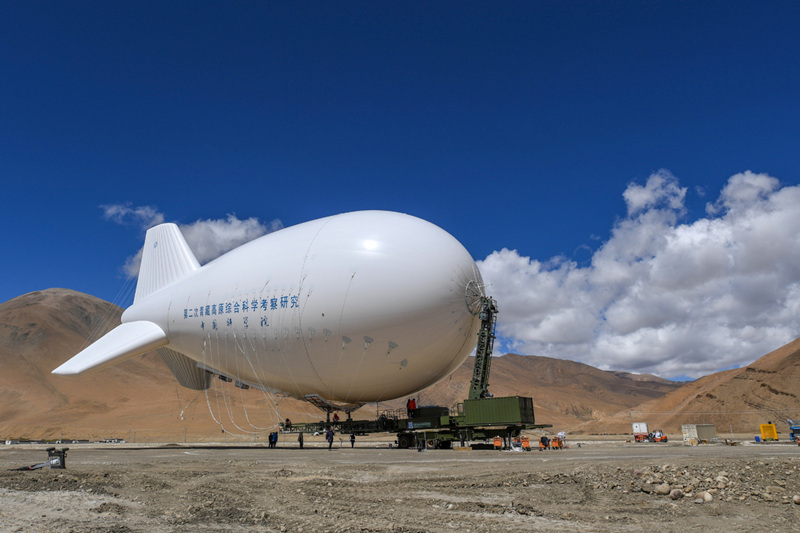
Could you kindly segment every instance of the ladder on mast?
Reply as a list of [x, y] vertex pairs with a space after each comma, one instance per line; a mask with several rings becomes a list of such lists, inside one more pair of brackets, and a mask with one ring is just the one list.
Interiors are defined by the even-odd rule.
[[480, 313], [481, 325], [478, 334], [473, 374], [470, 386], [469, 400], [492, 397], [488, 390], [488, 382], [494, 341], [496, 337], [496, 326], [497, 302], [489, 297], [482, 297]]

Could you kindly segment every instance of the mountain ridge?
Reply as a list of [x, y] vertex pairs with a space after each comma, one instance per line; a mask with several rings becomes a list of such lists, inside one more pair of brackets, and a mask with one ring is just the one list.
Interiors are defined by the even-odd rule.
[[[118, 324], [122, 309], [100, 299], [67, 289], [49, 289], [24, 295], [0, 304], [0, 401], [0, 436], [51, 438], [71, 432], [89, 438], [137, 434], [156, 439], [175, 438], [218, 439], [221, 434], [248, 434], [266, 431], [288, 416], [295, 421], [319, 421], [324, 413], [297, 399], [250, 390], [246, 394], [230, 385], [215, 382], [207, 393], [181, 388], [155, 352], [94, 373], [73, 377], [55, 376], [49, 372]], [[678, 383], [654, 376], [602, 370], [577, 362], [532, 355], [507, 354], [493, 358], [489, 388], [494, 396], [531, 396], [534, 400], [537, 423], [553, 424], [553, 429], [587, 433], [629, 433], [631, 412], [641, 413], [669, 431], [678, 431], [694, 411], [718, 412], [752, 410], [756, 419], [800, 410], [800, 403], [790, 384], [800, 375], [800, 338], [742, 368], [715, 373], [692, 382]], [[427, 403], [453, 407], [467, 397], [474, 359], [470, 358], [450, 376], [416, 395], [420, 406]], [[355, 417], [369, 417], [372, 409], [403, 408], [405, 398], [375, 405], [371, 403], [355, 413]], [[716, 416], [719, 424], [732, 423], [732, 417]]]

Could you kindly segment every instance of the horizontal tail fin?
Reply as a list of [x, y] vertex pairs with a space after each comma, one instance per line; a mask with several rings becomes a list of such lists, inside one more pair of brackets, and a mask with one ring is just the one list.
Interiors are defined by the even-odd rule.
[[136, 290], [134, 298], [134, 303], [164, 287], [185, 277], [200, 268], [199, 263], [186, 242], [177, 225], [170, 223], [155, 226], [147, 231]]
[[111, 331], [82, 351], [51, 372], [60, 375], [70, 375], [79, 374], [91, 370], [96, 370], [113, 365], [138, 355], [144, 354], [168, 343], [166, 335], [158, 325], [147, 321], [137, 321], [122, 324]]

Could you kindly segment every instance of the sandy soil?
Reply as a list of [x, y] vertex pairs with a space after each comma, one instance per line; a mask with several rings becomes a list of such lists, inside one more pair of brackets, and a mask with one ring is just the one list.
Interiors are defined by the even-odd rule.
[[0, 531], [143, 532], [244, 531], [393, 532], [602, 531], [640, 531], [655, 526], [659, 532], [710, 531], [798, 531], [800, 522], [800, 447], [786, 444], [688, 446], [615, 442], [572, 442], [568, 450], [539, 452], [430, 450], [423, 451], [388, 449], [388, 443], [362, 442], [354, 449], [336, 444], [332, 452], [312, 438], [301, 451], [291, 441], [276, 450], [254, 447], [183, 447], [70, 446], [64, 470], [14, 471], [10, 469], [42, 462], [47, 456], [44, 446], [0, 446]]

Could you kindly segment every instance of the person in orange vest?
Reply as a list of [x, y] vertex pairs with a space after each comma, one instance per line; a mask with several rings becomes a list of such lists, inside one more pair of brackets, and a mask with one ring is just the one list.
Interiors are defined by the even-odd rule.
[[502, 447], [502, 438], [499, 436], [495, 436], [494, 439], [494, 445], [495, 449], [501, 449]]
[[416, 403], [414, 398], [410, 398], [407, 402], [407, 413], [409, 418], [413, 418], [415, 416], [416, 408], [417, 408]]

